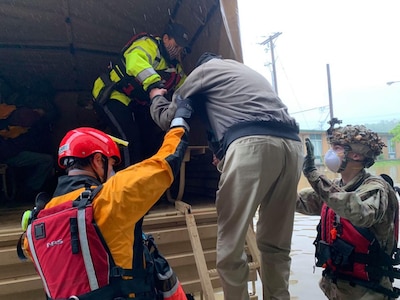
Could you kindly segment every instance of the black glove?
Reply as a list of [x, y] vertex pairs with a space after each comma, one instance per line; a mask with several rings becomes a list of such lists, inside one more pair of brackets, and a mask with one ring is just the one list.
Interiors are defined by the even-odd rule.
[[303, 174], [306, 176], [313, 171], [317, 170], [317, 169], [315, 165], [314, 148], [309, 138], [306, 138], [305, 141], [306, 149], [307, 153], [304, 159], [303, 166]]
[[[179, 94], [176, 99], [177, 108], [175, 113], [174, 118], [171, 123], [171, 127], [176, 127], [174, 126], [180, 125], [178, 124], [185, 126], [186, 129], [189, 130], [189, 121], [191, 117], [194, 110], [192, 106], [192, 100], [189, 98], [183, 99]], [[184, 124], [180, 124], [180, 122], [179, 121], [181, 117], [184, 121]]]
[[155, 88], [161, 89], [165, 88], [165, 86], [163, 82], [161, 81], [157, 81], [159, 82], [156, 82], [148, 86], [147, 92], [150, 93], [151, 90]]
[[192, 101], [190, 98], [182, 99], [181, 96], [178, 95], [176, 101], [177, 107], [174, 118], [181, 118], [186, 119], [184, 120], [188, 122], [188, 121], [191, 117], [191, 116], [194, 111], [192, 105]]
[[157, 95], [152, 97], [154, 98], [150, 98], [151, 91], [154, 89], [164, 89], [165, 87], [163, 82], [162, 81], [158, 81], [158, 82], [152, 84], [148, 86], [147, 92], [143, 97], [139, 97], [141, 99], [145, 99], [144, 101], [139, 100], [138, 97], [135, 97], [135, 101], [142, 105], [146, 105], [150, 106], [152, 103], [153, 99], [154, 99], [159, 96], [165, 96], [163, 95]]

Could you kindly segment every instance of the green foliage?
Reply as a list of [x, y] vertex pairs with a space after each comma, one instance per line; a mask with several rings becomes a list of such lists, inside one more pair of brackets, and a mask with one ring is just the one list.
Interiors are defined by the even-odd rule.
[[393, 129], [388, 132], [393, 135], [392, 141], [396, 142], [400, 142], [400, 123], [398, 123]]
[[373, 167], [380, 167], [395, 166], [400, 165], [400, 160], [378, 160], [380, 161], [376, 161]]

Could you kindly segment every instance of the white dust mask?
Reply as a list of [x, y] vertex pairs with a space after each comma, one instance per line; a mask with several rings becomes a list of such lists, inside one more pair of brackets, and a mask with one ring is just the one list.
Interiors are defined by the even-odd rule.
[[325, 164], [329, 170], [336, 173], [337, 172], [338, 172], [341, 165], [342, 161], [341, 159], [333, 149], [329, 149], [326, 153], [324, 159]]

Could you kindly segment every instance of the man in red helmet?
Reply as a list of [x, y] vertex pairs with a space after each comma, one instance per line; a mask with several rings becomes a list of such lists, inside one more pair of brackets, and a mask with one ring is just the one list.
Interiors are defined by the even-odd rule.
[[[143, 245], [141, 226], [142, 218], [172, 183], [179, 170], [188, 142], [189, 125], [185, 122], [190, 118], [192, 110], [189, 101], [182, 101], [158, 152], [148, 159], [114, 173], [114, 166], [121, 162], [121, 156], [118, 148], [112, 138], [99, 130], [85, 127], [72, 130], [62, 139], [58, 154], [58, 163], [68, 174], [60, 177], [53, 197], [39, 213], [37, 220], [41, 220], [43, 213], [81, 197], [85, 190], [103, 185], [92, 200], [93, 220], [111, 256], [107, 260], [112, 261], [119, 271], [119, 279], [112, 278], [111, 271], [106, 269], [106, 278], [110, 277], [110, 282], [105, 287], [91, 288], [90, 292], [80, 294], [76, 283], [70, 284], [71, 275], [69, 270], [66, 275], [61, 272], [62, 266], [57, 267], [55, 264], [68, 265], [67, 255], [61, 260], [56, 258], [53, 265], [46, 264], [47, 258], [55, 248], [66, 247], [66, 253], [71, 250], [70, 242], [63, 236], [47, 243], [46, 253], [41, 263], [35, 244], [40, 239], [50, 234], [49, 230], [28, 227], [23, 247], [34, 262], [39, 274], [42, 278], [47, 296], [51, 299], [125, 299], [129, 298], [142, 299], [155, 299], [151, 288], [146, 288], [147, 281], [141, 281], [134, 268], [138, 263], [143, 266], [143, 257], [134, 260], [136, 245]], [[187, 299], [177, 279], [169, 292], [173, 297], [167, 299]], [[85, 268], [74, 277], [83, 277], [89, 271], [85, 260]], [[81, 235], [76, 249], [84, 248]], [[89, 256], [95, 261], [96, 254], [91, 251]], [[44, 278], [44, 274], [54, 274], [52, 278]], [[88, 248], [94, 249], [88, 237]], [[33, 220], [31, 224], [40, 227], [38, 223]], [[75, 231], [71, 225], [71, 237]], [[103, 274], [94, 273], [96, 278]], [[81, 278], [72, 278], [78, 282]], [[138, 287], [138, 281], [144, 284]], [[105, 290], [110, 294], [101, 294]], [[77, 268], [72, 264], [69, 268]], [[139, 226], [139, 239], [137, 234]]]

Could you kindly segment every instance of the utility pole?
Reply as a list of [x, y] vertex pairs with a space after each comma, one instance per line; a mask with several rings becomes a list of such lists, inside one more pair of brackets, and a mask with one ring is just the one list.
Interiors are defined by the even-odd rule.
[[334, 117], [333, 108], [332, 91], [331, 84], [330, 69], [330, 65], [328, 64], [326, 65], [327, 71], [328, 89], [329, 100], [330, 116], [331, 121]]
[[277, 95], [278, 93], [277, 80], [276, 73], [275, 60], [274, 51], [274, 47], [273, 40], [277, 38], [278, 36], [282, 34], [282, 32], [277, 32], [270, 36], [264, 41], [259, 44], [264, 46], [267, 45], [266, 49], [265, 49], [267, 53], [268, 47], [268, 45], [271, 51], [272, 71], [272, 76], [273, 86], [276, 93]]

